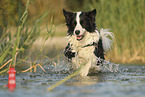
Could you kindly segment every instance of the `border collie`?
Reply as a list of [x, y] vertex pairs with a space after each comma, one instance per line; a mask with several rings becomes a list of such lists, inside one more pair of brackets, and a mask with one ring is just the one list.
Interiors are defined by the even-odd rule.
[[[102, 64], [105, 59], [104, 55], [105, 51], [109, 50], [111, 47], [112, 41], [110, 38], [114, 39], [113, 38], [114, 36], [112, 32], [108, 32], [110, 31], [107, 29], [105, 29], [97, 30], [96, 23], [95, 24], [96, 9], [86, 12], [77, 12], [75, 13], [67, 11], [63, 9], [63, 13], [65, 17], [66, 23], [66, 24], [68, 28], [67, 34], [68, 44], [65, 49], [64, 53], [66, 57], [74, 63], [76, 68], [79, 68], [81, 65], [80, 76], [87, 76], [90, 70], [96, 67], [97, 65]], [[100, 59], [102, 60], [97, 60]]]

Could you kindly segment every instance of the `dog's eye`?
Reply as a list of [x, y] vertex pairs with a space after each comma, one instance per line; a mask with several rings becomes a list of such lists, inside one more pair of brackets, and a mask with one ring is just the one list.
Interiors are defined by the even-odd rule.
[[72, 23], [74, 27], [76, 25], [76, 21], [75, 21]]

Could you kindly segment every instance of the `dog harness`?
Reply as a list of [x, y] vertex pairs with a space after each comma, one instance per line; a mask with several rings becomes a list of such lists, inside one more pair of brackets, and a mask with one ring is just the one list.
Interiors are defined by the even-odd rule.
[[97, 48], [97, 43], [93, 42], [92, 44], [88, 44], [82, 47], [83, 48], [90, 46], [96, 46]]

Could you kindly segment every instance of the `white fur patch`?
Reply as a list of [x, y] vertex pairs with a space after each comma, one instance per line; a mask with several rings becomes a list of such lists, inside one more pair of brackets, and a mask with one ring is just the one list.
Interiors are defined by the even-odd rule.
[[[103, 45], [103, 49], [106, 51], [111, 49], [111, 46], [114, 38], [114, 34], [111, 32], [109, 32], [109, 29], [105, 29], [101, 28], [100, 31], [100, 36], [102, 39]], [[112, 39], [113, 40], [110, 39], [111, 37]], [[110, 38], [109, 39], [109, 37], [110, 37]]]
[[80, 35], [83, 35], [85, 31], [84, 27], [83, 29], [80, 23], [80, 14], [83, 12], [77, 12], [76, 15], [76, 22], [77, 22], [76, 26], [74, 30], [74, 34], [75, 36], [75, 31], [78, 30], [80, 31]]

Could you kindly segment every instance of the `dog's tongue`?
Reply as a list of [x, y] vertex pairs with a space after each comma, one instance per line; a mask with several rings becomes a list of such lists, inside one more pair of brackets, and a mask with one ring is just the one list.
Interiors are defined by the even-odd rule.
[[83, 36], [77, 36], [77, 38], [79, 41], [82, 37]]

